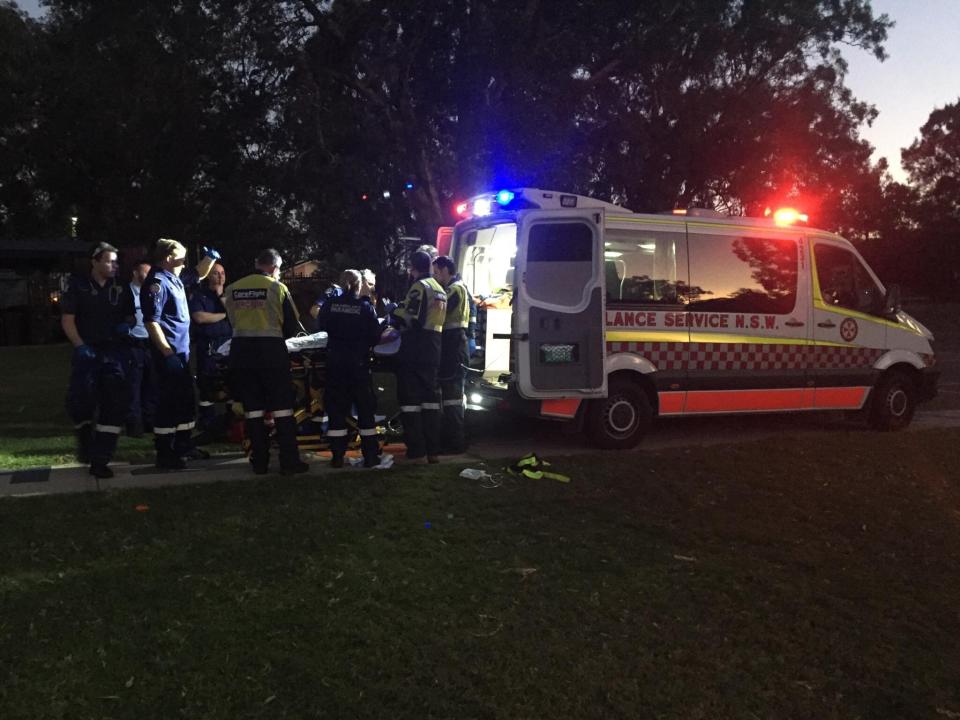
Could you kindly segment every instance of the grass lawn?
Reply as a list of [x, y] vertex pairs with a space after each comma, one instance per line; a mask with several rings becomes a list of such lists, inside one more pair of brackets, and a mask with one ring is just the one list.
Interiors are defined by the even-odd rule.
[[960, 430], [939, 430], [893, 435], [839, 432], [726, 447], [639, 453], [606, 453], [557, 461], [573, 482], [510, 480], [491, 490], [457, 477], [458, 467], [419, 467], [379, 473], [348, 471], [316, 477], [0, 501], [0, 718], [574, 718], [950, 718], [960, 716], [960, 490], [956, 457]]

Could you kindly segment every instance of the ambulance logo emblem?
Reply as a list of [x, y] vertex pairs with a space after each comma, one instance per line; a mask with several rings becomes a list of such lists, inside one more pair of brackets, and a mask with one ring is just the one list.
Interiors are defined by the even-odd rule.
[[852, 342], [856, 337], [858, 333], [858, 326], [856, 321], [852, 318], [847, 318], [840, 324], [840, 334], [842, 339], [847, 342]]

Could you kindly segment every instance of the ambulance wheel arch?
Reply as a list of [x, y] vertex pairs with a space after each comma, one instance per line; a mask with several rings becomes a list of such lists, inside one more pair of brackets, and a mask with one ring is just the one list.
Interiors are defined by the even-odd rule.
[[649, 430], [656, 412], [656, 391], [648, 377], [634, 370], [620, 370], [610, 375], [607, 380], [607, 397], [589, 401], [586, 410], [586, 430], [592, 442], [599, 447], [606, 449], [626, 449], [635, 447]]
[[897, 431], [909, 426], [916, 408], [918, 395], [918, 380], [916, 367], [901, 362], [884, 372], [871, 392], [866, 410], [868, 425], [875, 430], [884, 431]]

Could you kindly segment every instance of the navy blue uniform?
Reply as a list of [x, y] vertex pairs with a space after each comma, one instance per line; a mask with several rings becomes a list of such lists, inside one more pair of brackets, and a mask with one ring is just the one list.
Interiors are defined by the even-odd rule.
[[126, 310], [125, 315], [134, 319], [127, 342], [129, 347], [130, 361], [127, 367], [127, 382], [130, 401], [127, 414], [127, 426], [129, 434], [138, 434], [143, 431], [152, 432], [157, 400], [157, 375], [151, 350], [151, 343], [143, 322], [142, 311], [140, 307], [140, 286], [130, 283], [128, 287], [129, 292], [125, 293]]
[[61, 302], [61, 310], [64, 315], [73, 315], [80, 338], [95, 354], [91, 357], [84, 357], [80, 351], [74, 351], [67, 397], [67, 411], [75, 425], [80, 443], [81, 460], [96, 465], [106, 465], [111, 460], [127, 413], [128, 393], [125, 376], [128, 359], [127, 349], [118, 331], [125, 318], [125, 293], [130, 291], [111, 277], [101, 286], [90, 276], [72, 276]]
[[352, 293], [327, 299], [322, 306], [317, 319], [317, 328], [328, 333], [325, 403], [329, 421], [328, 436], [334, 460], [342, 460], [346, 450], [347, 440], [346, 419], [352, 405], [356, 407], [362, 452], [366, 466], [373, 466], [379, 463], [379, 445], [376, 435], [375, 413], [376, 401], [373, 390], [370, 363], [371, 349], [379, 341], [381, 329], [375, 310], [369, 299]]
[[172, 272], [154, 267], [141, 289], [141, 305], [144, 323], [155, 322], [159, 324], [169, 345], [181, 361], [180, 366], [173, 366], [156, 347], [152, 347], [154, 364], [158, 368], [160, 391], [154, 426], [155, 444], [158, 464], [175, 465], [179, 459], [195, 449], [191, 437], [195, 422], [195, 396], [192, 377], [189, 368], [189, 339], [190, 320], [187, 291], [200, 281], [195, 270], [186, 267], [179, 277]]
[[[218, 370], [214, 355], [216, 350], [232, 337], [232, 328], [227, 318], [213, 323], [193, 323], [196, 353], [197, 383], [200, 396], [199, 401], [198, 424], [202, 430], [210, 430], [215, 422], [216, 412], [215, 406], [218, 392]], [[203, 312], [214, 314], [227, 313], [221, 297], [207, 286], [200, 286], [190, 296], [189, 307], [190, 313]]]

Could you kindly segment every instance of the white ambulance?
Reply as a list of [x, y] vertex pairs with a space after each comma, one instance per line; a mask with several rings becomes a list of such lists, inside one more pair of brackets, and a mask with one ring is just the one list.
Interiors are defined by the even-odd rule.
[[542, 416], [582, 424], [596, 444], [610, 449], [635, 446], [657, 416], [836, 410], [857, 411], [876, 429], [897, 430], [910, 423], [917, 402], [935, 397], [937, 377], [931, 332], [899, 308], [899, 288], [884, 286], [849, 242], [834, 234], [794, 224], [788, 210], [769, 219], [724, 216], [712, 211], [690, 209], [682, 214], [637, 214], [612, 204], [577, 195], [523, 188], [476, 196], [457, 208], [464, 220], [440, 236], [440, 250], [453, 256], [461, 275], [481, 307], [478, 378], [467, 392], [470, 405], [485, 408], [505, 402]]

